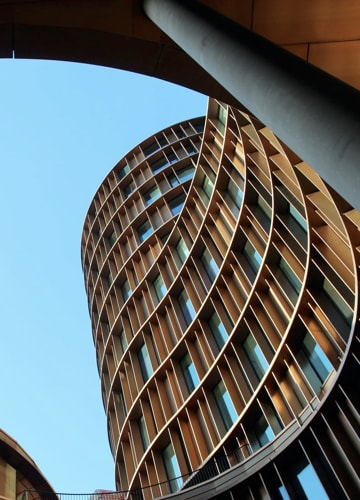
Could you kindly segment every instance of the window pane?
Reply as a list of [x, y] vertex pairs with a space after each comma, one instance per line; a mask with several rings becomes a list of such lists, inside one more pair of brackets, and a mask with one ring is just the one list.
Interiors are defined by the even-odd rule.
[[196, 369], [192, 360], [188, 352], [180, 361], [181, 368], [184, 376], [185, 382], [190, 394], [200, 382]]
[[179, 304], [185, 320], [186, 324], [189, 325], [196, 315], [196, 313], [192, 303], [185, 290], [184, 290], [179, 294], [178, 298]]
[[183, 182], [187, 180], [192, 178], [194, 173], [194, 167], [192, 166], [188, 166], [178, 171], [177, 174], [178, 178]]
[[151, 163], [150, 166], [151, 169], [154, 174], [160, 171], [168, 165], [168, 163], [167, 159], [163, 156], [161, 158]]
[[130, 169], [128, 165], [125, 165], [117, 171], [118, 176], [120, 180], [130, 171]]
[[244, 349], [251, 364], [260, 381], [261, 377], [262, 378], [268, 367], [268, 363], [261, 350], [255, 340], [251, 332], [246, 338], [243, 344]]
[[153, 283], [156, 294], [159, 301], [165, 296], [167, 290], [161, 275], [159, 274], [158, 274]]
[[126, 198], [134, 191], [135, 187], [134, 183], [132, 182], [128, 183], [123, 189], [123, 192]]
[[183, 238], [180, 238], [176, 246], [176, 250], [182, 264], [183, 263], [184, 263], [186, 259], [189, 254], [189, 250]]
[[337, 310], [343, 318], [348, 325], [351, 325], [352, 320], [353, 316], [353, 312], [349, 305], [346, 302], [341, 295], [332, 284], [330, 281], [325, 278], [323, 284], [323, 289], [326, 294]]
[[219, 271], [219, 269], [214, 259], [207, 248], [202, 252], [201, 261], [203, 263], [205, 271], [209, 278], [212, 283], [215, 279]]
[[155, 185], [145, 193], [143, 195], [145, 201], [147, 205], [151, 203], [158, 198], [161, 194], [161, 192], [158, 186], [156, 185]]
[[168, 178], [167, 176], [169, 182], [172, 187], [176, 187], [174, 186], [179, 185], [179, 181], [177, 177], [176, 178], [175, 174], [170, 174], [169, 176], [168, 174]]
[[251, 241], [247, 241], [244, 247], [244, 248], [243, 252], [254, 272], [258, 272], [262, 259], [259, 253], [258, 252], [250, 242]]
[[228, 335], [224, 326], [216, 312], [215, 312], [210, 316], [209, 321], [209, 326], [214, 336], [217, 345], [220, 350], [228, 339]]
[[208, 205], [213, 189], [214, 185], [211, 179], [207, 176], [205, 176], [202, 185], [202, 191], [200, 191], [200, 195], [202, 200], [205, 205]]
[[141, 439], [143, 446], [145, 452], [149, 445], [149, 440], [148, 433], [146, 428], [144, 416], [142, 414], [140, 418], [138, 421], [138, 425], [140, 433]]
[[125, 302], [131, 295], [131, 289], [128, 281], [127, 280], [121, 285], [122, 295]]
[[184, 193], [174, 198], [168, 202], [169, 206], [171, 211], [174, 216], [178, 214], [181, 210], [183, 206], [185, 199], [186, 196], [185, 193]]
[[138, 227], [137, 231], [141, 242], [145, 240], [153, 231], [153, 229], [149, 221], [147, 219], [142, 225]]
[[275, 437], [275, 435], [267, 421], [264, 415], [262, 415], [253, 423], [252, 428], [249, 432], [249, 437], [250, 441], [253, 451], [256, 451], [269, 442]]
[[237, 208], [240, 209], [241, 207], [243, 196], [243, 184], [240, 188], [230, 177], [227, 188], [227, 191], [231, 199]]
[[146, 344], [145, 345], [144, 343], [138, 352], [138, 357], [141, 370], [144, 381], [145, 382], [147, 381], [153, 372], [151, 362]]
[[171, 443], [163, 450], [163, 458], [166, 472], [169, 482], [171, 492], [176, 492], [182, 487], [183, 481], [181, 477], [181, 473], [179, 465]]
[[113, 246], [117, 239], [117, 236], [114, 230], [110, 235], [108, 239], [110, 247], [111, 248]]
[[225, 427], [227, 431], [236, 420], [238, 415], [237, 414], [235, 408], [228, 392], [225, 387], [225, 386], [222, 380], [214, 387], [213, 392], [214, 396], [220, 412], [224, 422]]
[[299, 363], [316, 394], [320, 392], [323, 384], [333, 367], [324, 352], [308, 331], [302, 343], [301, 349], [303, 356], [299, 355]]
[[145, 156], [146, 157], [150, 155], [155, 152], [155, 151], [159, 149], [158, 143], [154, 142], [152, 143], [143, 149], [143, 152]]

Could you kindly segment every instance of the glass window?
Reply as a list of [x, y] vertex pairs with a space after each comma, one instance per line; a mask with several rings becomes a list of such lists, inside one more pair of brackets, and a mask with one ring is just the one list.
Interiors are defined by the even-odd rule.
[[244, 342], [243, 345], [245, 352], [259, 380], [263, 377], [268, 367], [268, 363], [256, 341], [255, 340], [253, 334], [249, 333]]
[[289, 203], [289, 212], [290, 214], [304, 231], [307, 232], [307, 224], [305, 219], [300, 213], [293, 205]]
[[175, 129], [175, 132], [178, 138], [180, 139], [186, 136], [185, 135], [185, 134], [181, 127], [177, 127], [179, 128]]
[[244, 248], [243, 252], [249, 263], [254, 272], [256, 273], [259, 269], [262, 259], [259, 253], [254, 247], [250, 241], [248, 240], [245, 245]]
[[187, 325], [188, 326], [195, 317], [196, 313], [192, 303], [185, 290], [183, 290], [179, 295], [178, 297], [178, 301], [184, 318]]
[[194, 167], [191, 165], [188, 166], [183, 168], [177, 172], [177, 175], [179, 179], [183, 182], [184, 182], [187, 180], [192, 179], [194, 172]]
[[187, 388], [190, 393], [197, 387], [200, 381], [193, 362], [191, 358], [189, 352], [181, 359], [180, 364], [185, 381]]
[[145, 422], [144, 416], [142, 414], [138, 421], [138, 425], [142, 443], [144, 451], [148, 448], [150, 442]]
[[224, 133], [225, 128], [227, 119], [227, 110], [221, 105], [218, 106], [217, 117], [219, 121], [219, 128], [222, 133]]
[[228, 183], [227, 190], [228, 193], [232, 201], [239, 210], [241, 207], [243, 196], [243, 183], [242, 181], [242, 186], [240, 187], [230, 178]]
[[158, 198], [161, 194], [161, 192], [158, 186], [156, 185], [155, 185], [146, 192], [143, 195], [145, 201], [147, 205], [148, 205]]
[[298, 358], [299, 363], [316, 394], [319, 394], [323, 384], [329, 374], [333, 368], [328, 358], [324, 352], [314, 339], [311, 334], [307, 332], [302, 343]]
[[114, 231], [109, 235], [108, 239], [110, 247], [111, 248], [115, 243], [117, 239], [117, 236], [115, 231]]
[[151, 225], [149, 220], [146, 220], [144, 223], [137, 228], [138, 233], [140, 241], [142, 242], [143, 241], [149, 236], [153, 233], [153, 229]]
[[202, 122], [200, 123], [192, 124], [196, 131], [200, 133], [203, 132], [204, 128], [204, 122]]
[[227, 340], [228, 339], [228, 335], [226, 330], [217, 313], [215, 311], [210, 317], [208, 323], [211, 330], [214, 336], [214, 338], [219, 349], [221, 349]]
[[128, 346], [126, 337], [124, 331], [122, 330], [120, 334], [120, 340], [123, 352], [124, 353], [126, 351], [127, 347]]
[[182, 194], [174, 198], [168, 202], [169, 206], [173, 216], [178, 215], [181, 210], [183, 206], [185, 199], [186, 196], [185, 193], [182, 193]]
[[203, 252], [200, 259], [203, 265], [207, 275], [209, 278], [211, 282], [213, 282], [218, 274], [219, 270], [219, 269], [214, 259], [207, 248], [203, 251]]
[[233, 403], [229, 394], [222, 380], [213, 388], [213, 393], [218, 407], [224, 423], [226, 430], [228, 430], [236, 420], [238, 416]]
[[112, 275], [110, 270], [109, 272], [106, 279], [109, 287], [112, 285], [113, 281]]
[[158, 274], [153, 283], [156, 295], [159, 301], [165, 296], [167, 290], [161, 275], [159, 274]]
[[120, 180], [129, 172], [130, 172], [130, 169], [128, 165], [126, 163], [126, 165], [118, 169], [117, 174]]
[[189, 254], [189, 250], [183, 238], [180, 238], [176, 246], [176, 250], [180, 260], [182, 264], [184, 263]]
[[164, 136], [160, 136], [159, 138], [158, 136], [158, 141], [161, 147], [164, 147], [168, 145], [168, 142]]
[[172, 493], [177, 491], [182, 487], [183, 481], [181, 477], [181, 473], [179, 465], [173, 447], [170, 442], [163, 451], [162, 456], [163, 454], [163, 459], [166, 472], [169, 482], [170, 490]]
[[325, 293], [338, 312], [348, 325], [351, 325], [352, 320], [353, 316], [353, 312], [350, 306], [348, 305], [339, 292], [329, 280], [325, 278], [323, 284], [323, 289]]
[[160, 171], [165, 168], [168, 164], [168, 163], [167, 159], [163, 156], [161, 158], [151, 163], [150, 166], [151, 169], [154, 174]]
[[256, 420], [251, 425], [251, 429], [248, 434], [249, 434], [249, 438], [251, 446], [254, 452], [256, 451], [269, 442], [274, 439], [275, 435], [264, 415], [262, 415]]
[[146, 344], [144, 343], [138, 352], [138, 356], [140, 367], [144, 381], [145, 382], [149, 379], [153, 371], [149, 354]]
[[150, 155], [159, 149], [158, 143], [154, 142], [152, 143], [144, 148], [143, 147], [143, 152], [145, 156], [146, 157]]
[[175, 174], [171, 174], [167, 176], [167, 178], [171, 186], [174, 187], [178, 185], [179, 185], [179, 181]]
[[168, 161], [169, 164], [172, 164], [178, 161], [178, 159], [174, 152], [170, 151], [172, 152], [167, 153]]
[[134, 191], [135, 187], [134, 183], [131, 181], [123, 188], [123, 192], [126, 198]]
[[203, 181], [202, 184], [202, 189], [200, 193], [201, 198], [204, 204], [204, 205], [208, 205], [210, 198], [211, 197], [214, 185], [212, 180], [207, 176], [205, 176]]
[[298, 295], [300, 292], [302, 283], [288, 263], [282, 258], [281, 258], [279, 263], [279, 267], [289, 282], [296, 292]]
[[190, 142], [185, 145], [186, 150], [190, 155], [193, 154], [197, 153], [197, 151], [194, 145]]
[[125, 302], [131, 295], [131, 290], [130, 285], [128, 281], [129, 280], [125, 280], [122, 285], [121, 287], [122, 295]]

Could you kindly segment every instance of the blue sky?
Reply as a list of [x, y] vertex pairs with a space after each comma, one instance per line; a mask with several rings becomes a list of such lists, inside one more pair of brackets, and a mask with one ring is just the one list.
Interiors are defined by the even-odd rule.
[[0, 206], [2, 225], [2, 239], [0, 247], [1, 316], [0, 370], [1, 388], [0, 427], [9, 434], [29, 453], [57, 492], [87, 493], [99, 488], [114, 489], [114, 465], [108, 444], [105, 415], [103, 409], [80, 261], [80, 238], [85, 215], [92, 198], [106, 174], [132, 147], [159, 130], [181, 120], [205, 114], [207, 97], [168, 83], [112, 69], [76, 64], [42, 61], [0, 60]]

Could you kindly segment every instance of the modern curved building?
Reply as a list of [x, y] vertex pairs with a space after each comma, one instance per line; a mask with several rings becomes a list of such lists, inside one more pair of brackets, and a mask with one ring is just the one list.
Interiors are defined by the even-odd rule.
[[0, 432], [0, 500], [39, 500], [46, 497], [47, 500], [57, 500], [57, 496], [48, 482], [32, 459], [17, 442], [1, 429]]
[[175, 498], [355, 498], [359, 496], [359, 300], [358, 279], [360, 239], [360, 215], [279, 139], [250, 114], [210, 98], [203, 136], [201, 119], [189, 121], [162, 131], [135, 148], [118, 163], [99, 188], [87, 214], [82, 237], [82, 259], [110, 442], [115, 461], [117, 489], [142, 498], [154, 498], [171, 495]]

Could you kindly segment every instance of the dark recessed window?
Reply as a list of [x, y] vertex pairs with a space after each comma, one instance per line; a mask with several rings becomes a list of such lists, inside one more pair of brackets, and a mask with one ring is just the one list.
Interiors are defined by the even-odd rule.
[[109, 235], [108, 239], [110, 247], [111, 248], [115, 243], [117, 239], [117, 236], [115, 231], [114, 231]]
[[143, 147], [143, 152], [145, 156], [145, 157], [149, 156], [159, 149], [158, 143], [154, 142], [152, 143], [144, 148]]
[[138, 425], [142, 443], [143, 447], [143, 449], [145, 452], [150, 443], [148, 434], [145, 422], [144, 416], [142, 414], [138, 421]]
[[255, 340], [254, 336], [250, 332], [243, 343], [244, 350], [257, 376], [259, 380], [263, 377], [268, 367], [268, 363], [264, 355], [259, 346]]
[[316, 394], [319, 394], [324, 383], [330, 372], [332, 371], [333, 367], [325, 353], [309, 332], [307, 332], [301, 345], [301, 347], [297, 357], [300, 365], [307, 378], [314, 390]]
[[121, 288], [123, 299], [125, 302], [131, 295], [131, 289], [128, 280], [125, 280], [122, 285]]
[[162, 454], [165, 468], [167, 477], [169, 482], [170, 491], [173, 493], [177, 491], [182, 487], [183, 481], [181, 477], [181, 472], [178, 461], [171, 443], [169, 443], [163, 451]]
[[120, 180], [124, 177], [125, 177], [126, 174], [130, 172], [130, 169], [128, 165], [125, 165], [117, 170], [117, 174]]
[[189, 353], [186, 353], [184, 357], [181, 359], [180, 364], [187, 388], [190, 393], [197, 387], [200, 381], [194, 364], [191, 358]]
[[182, 264], [184, 263], [189, 254], [189, 250], [183, 238], [180, 238], [176, 245], [176, 250], [180, 260]]
[[138, 358], [140, 366], [140, 367], [144, 381], [145, 382], [149, 379], [153, 372], [153, 370], [148, 350], [146, 344], [144, 343], [141, 347], [138, 352]]
[[228, 338], [228, 334], [223, 323], [221, 321], [217, 313], [215, 311], [210, 317], [208, 321], [209, 326], [213, 334], [216, 343], [219, 349], [221, 349], [227, 340]]
[[213, 392], [217, 405], [224, 423], [226, 429], [228, 430], [236, 420], [238, 416], [233, 403], [229, 394], [222, 380], [214, 387]]
[[192, 178], [194, 174], [194, 167], [191, 165], [188, 166], [181, 169], [177, 172], [177, 175], [181, 182], [185, 182], [187, 180], [192, 179]]
[[215, 260], [214, 259], [207, 248], [203, 251], [203, 252], [200, 259], [204, 267], [206, 273], [211, 282], [213, 282], [218, 274], [219, 270]]
[[168, 204], [172, 213], [173, 216], [178, 215], [182, 208], [186, 197], [185, 193], [182, 193], [182, 194], [174, 198], [168, 202]]
[[168, 163], [167, 159], [163, 156], [161, 156], [161, 158], [151, 163], [150, 166], [151, 169], [154, 174], [160, 171], [165, 168], [168, 164]]
[[196, 315], [196, 313], [192, 303], [188, 295], [184, 289], [179, 295], [178, 297], [178, 301], [186, 324], [189, 325]]
[[146, 192], [143, 195], [145, 201], [147, 205], [151, 203], [158, 198], [161, 194], [160, 188], [156, 185], [155, 185]]
[[159, 301], [165, 296], [167, 290], [164, 282], [161, 275], [159, 274], [158, 274], [153, 283], [156, 295]]
[[153, 229], [151, 225], [149, 220], [146, 220], [144, 223], [137, 228], [138, 233], [140, 241], [142, 242], [143, 241], [149, 236], [153, 233]]
[[133, 191], [134, 191], [135, 187], [134, 183], [131, 180], [125, 187], [124, 185], [123, 192], [126, 199]]

